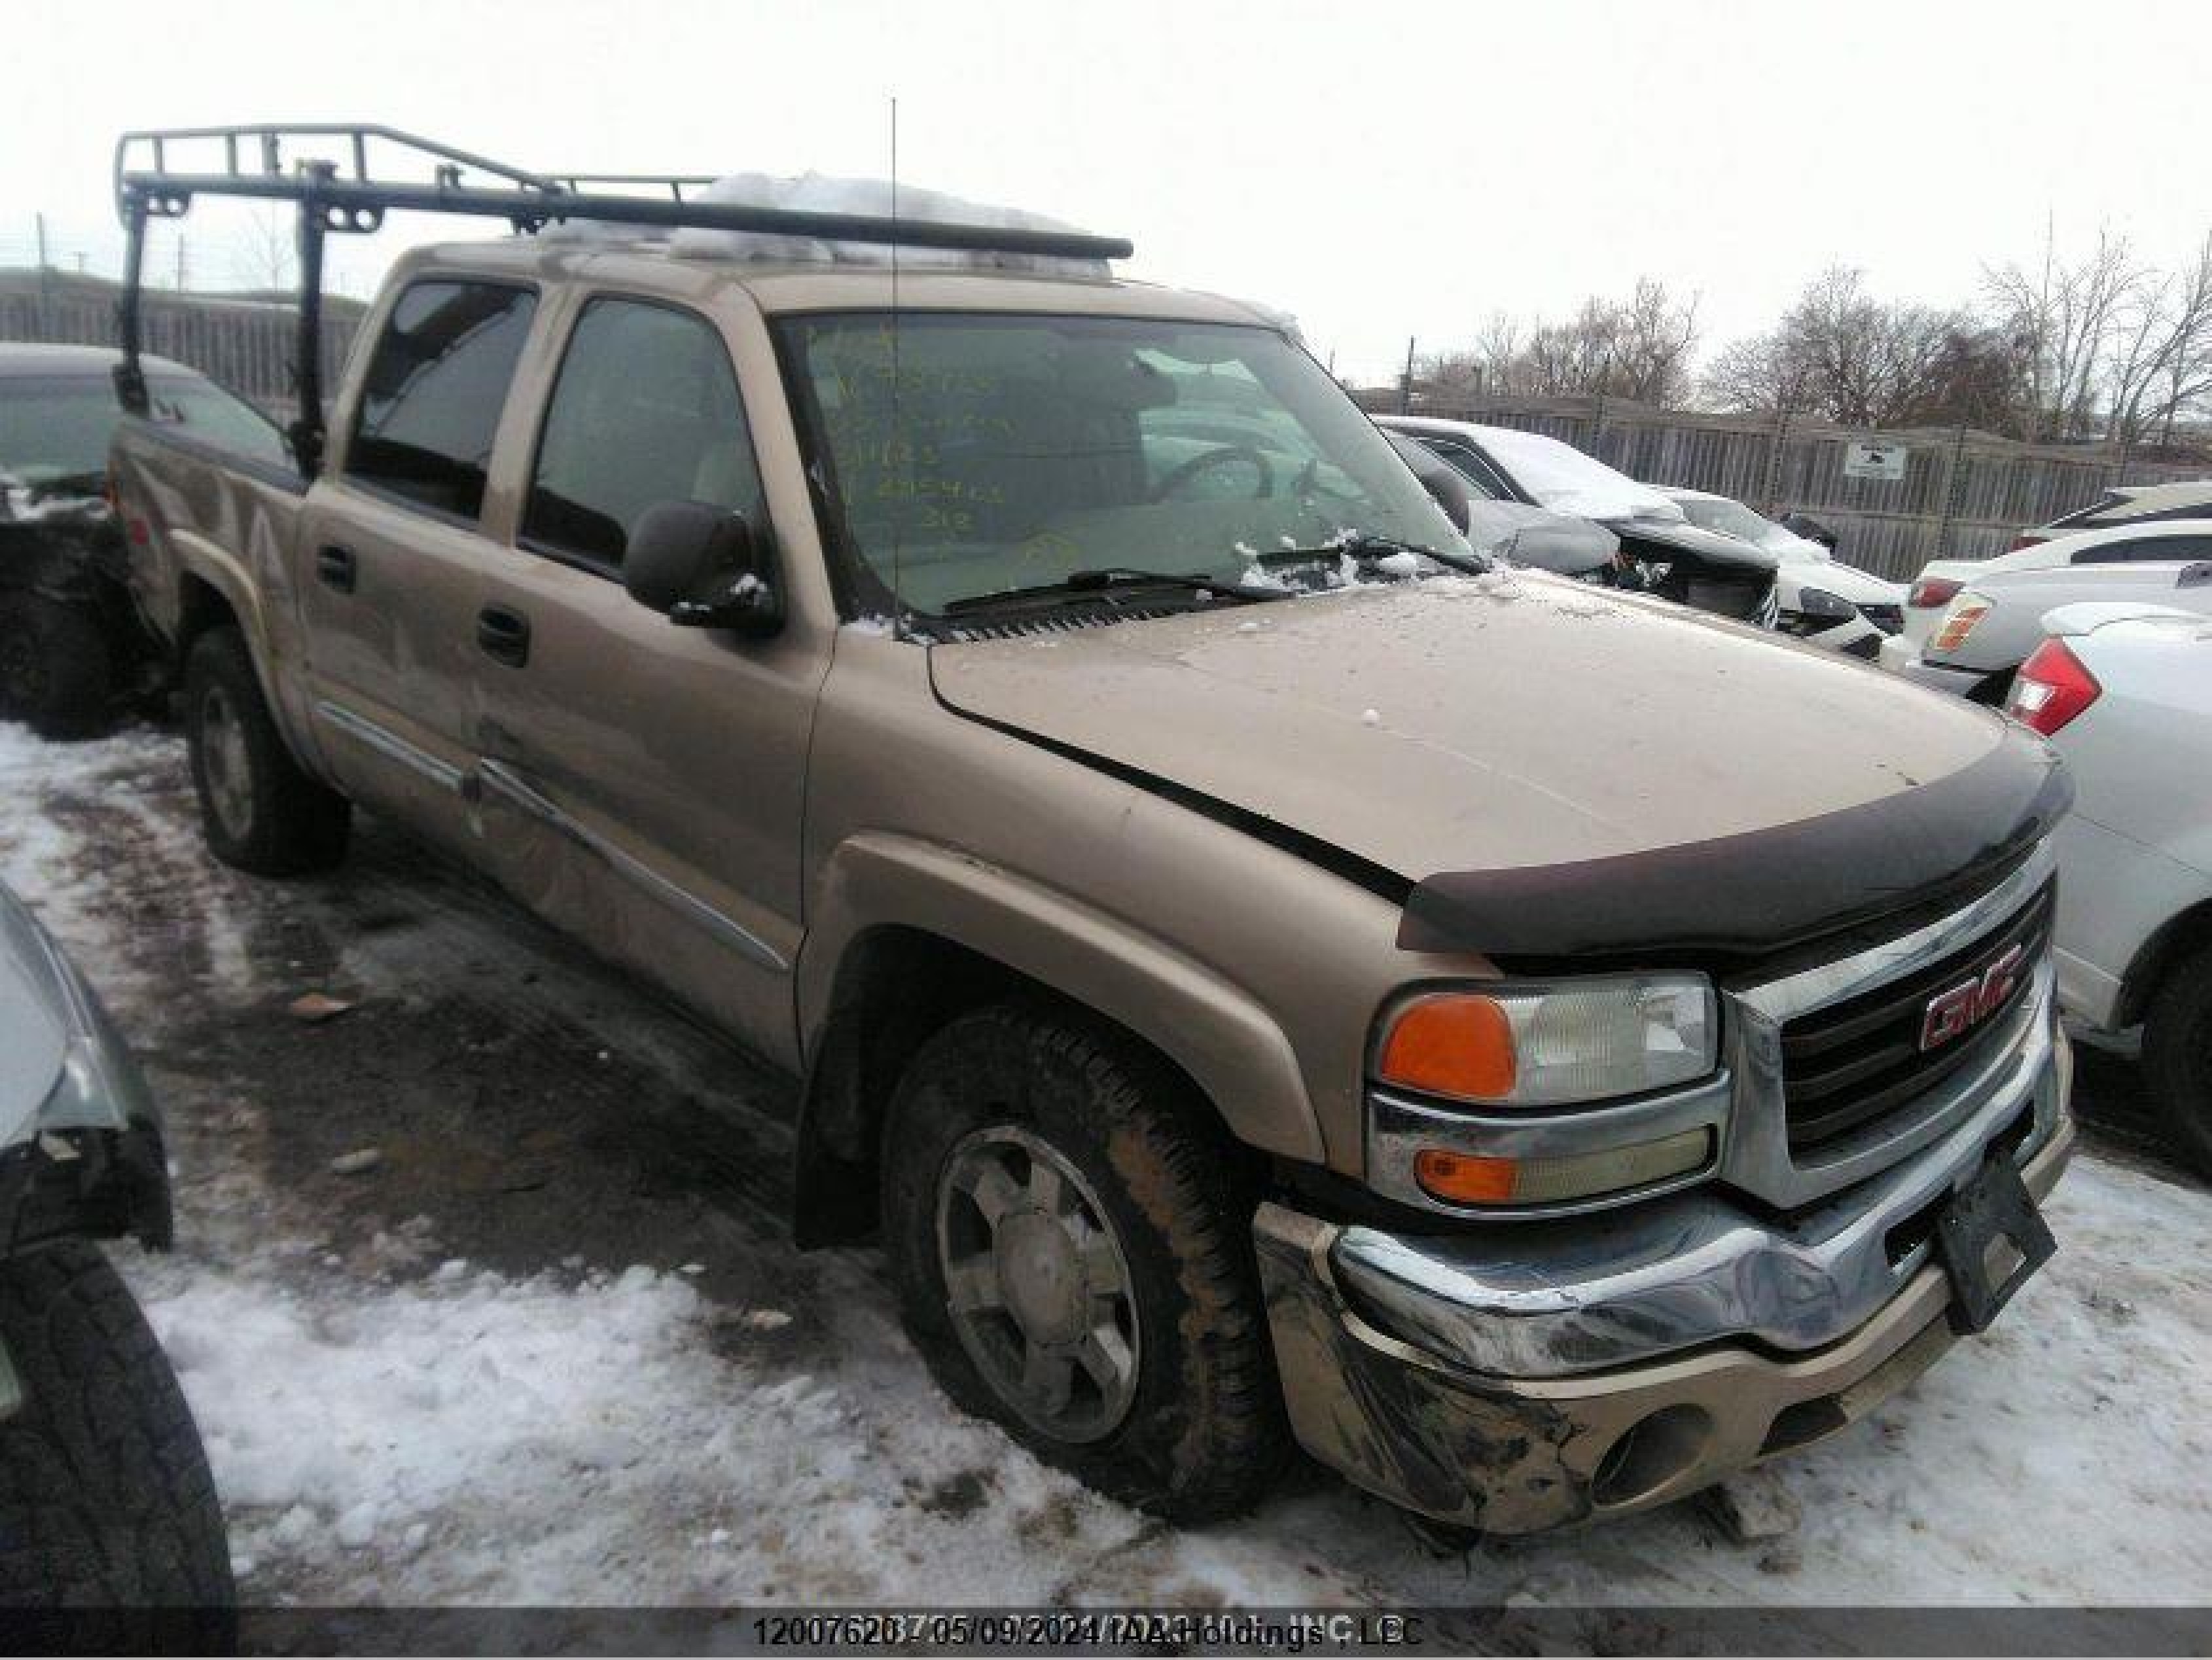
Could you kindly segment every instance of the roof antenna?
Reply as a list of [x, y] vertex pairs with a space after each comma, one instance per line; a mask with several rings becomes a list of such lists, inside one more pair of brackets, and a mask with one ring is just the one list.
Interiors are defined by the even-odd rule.
[[[890, 216], [892, 229], [890, 249], [890, 364], [891, 369], [890, 457], [906, 471], [906, 484], [913, 482], [910, 456], [902, 460], [904, 429], [901, 419], [900, 307], [900, 248], [898, 240], [899, 204], [897, 137], [897, 101], [895, 93], [890, 98]], [[907, 619], [902, 587], [902, 515], [895, 510], [892, 515], [892, 559], [893, 638], [907, 638]]]

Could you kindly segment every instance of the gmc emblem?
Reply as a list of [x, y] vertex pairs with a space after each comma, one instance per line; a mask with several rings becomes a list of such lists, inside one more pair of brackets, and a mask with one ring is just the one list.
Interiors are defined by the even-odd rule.
[[1953, 1041], [2002, 1007], [2016, 988], [2019, 972], [2027, 956], [2025, 946], [2016, 943], [1996, 958], [1977, 976], [1931, 998], [1925, 1008], [1919, 1042], [1920, 1051], [1931, 1051]]

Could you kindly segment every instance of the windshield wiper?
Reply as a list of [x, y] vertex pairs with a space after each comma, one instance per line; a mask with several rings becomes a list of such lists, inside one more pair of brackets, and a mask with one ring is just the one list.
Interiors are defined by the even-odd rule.
[[1433, 561], [1449, 569], [1479, 575], [1492, 570], [1492, 562], [1481, 556], [1454, 554], [1366, 532], [1317, 544], [1279, 549], [1256, 555], [1255, 561], [1261, 567], [1304, 562], [1339, 556], [1348, 556], [1362, 564], [1373, 563], [1393, 554], [1409, 554]]
[[1172, 587], [1242, 603], [1254, 603], [1288, 597], [1277, 590], [1248, 587], [1237, 582], [1196, 575], [1156, 572], [1124, 566], [1075, 571], [1052, 583], [958, 598], [945, 605], [942, 615], [962, 614], [1010, 604], [1084, 598], [1115, 588]]

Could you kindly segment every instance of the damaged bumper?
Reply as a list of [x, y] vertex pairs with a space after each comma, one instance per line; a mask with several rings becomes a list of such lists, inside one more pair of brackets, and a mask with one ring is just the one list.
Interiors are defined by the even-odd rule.
[[2012, 1162], [2037, 1200], [2050, 1191], [2071, 1148], [2069, 1056], [2058, 1039], [2037, 1047], [2034, 1064], [1942, 1140], [1894, 1171], [1785, 1220], [1756, 1213], [1715, 1193], [1679, 1195], [1633, 1211], [1559, 1225], [1506, 1224], [1443, 1237], [1402, 1237], [1264, 1204], [1254, 1225], [1274, 1344], [1292, 1427], [1309, 1451], [1362, 1487], [1437, 1519], [1505, 1535], [1624, 1514], [1686, 1495], [1748, 1464], [1839, 1431], [1918, 1376], [1954, 1341], [1951, 1285], [1936, 1254], [1936, 1212], [1993, 1157]]
[[116, 1237], [132, 1234], [150, 1249], [167, 1249], [173, 1237], [171, 1202], [159, 1111], [138, 1067], [89, 984], [13, 894], [0, 887], [0, 1257], [64, 1237]]

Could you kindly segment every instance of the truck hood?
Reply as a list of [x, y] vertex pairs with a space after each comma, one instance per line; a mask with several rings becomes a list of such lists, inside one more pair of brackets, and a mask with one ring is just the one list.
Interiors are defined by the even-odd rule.
[[[2024, 757], [1996, 717], [1850, 661], [1656, 601], [1517, 572], [1364, 588], [1268, 605], [1207, 610], [1039, 637], [970, 641], [933, 647], [930, 664], [939, 698], [952, 709], [1186, 796], [1225, 806], [1262, 834], [1276, 829], [1415, 885], [1476, 873], [1560, 870], [1692, 848], [1899, 803], [1928, 787], [1984, 768], [2012, 745], [2018, 793], [2033, 794], [2056, 762], [2033, 739]], [[1939, 875], [1910, 850], [1890, 848], [1856, 879], [1893, 908], [1918, 900]], [[2017, 832], [2025, 811], [2015, 802], [1987, 830], [1995, 842]], [[1480, 949], [1509, 950], [1495, 927]]]

